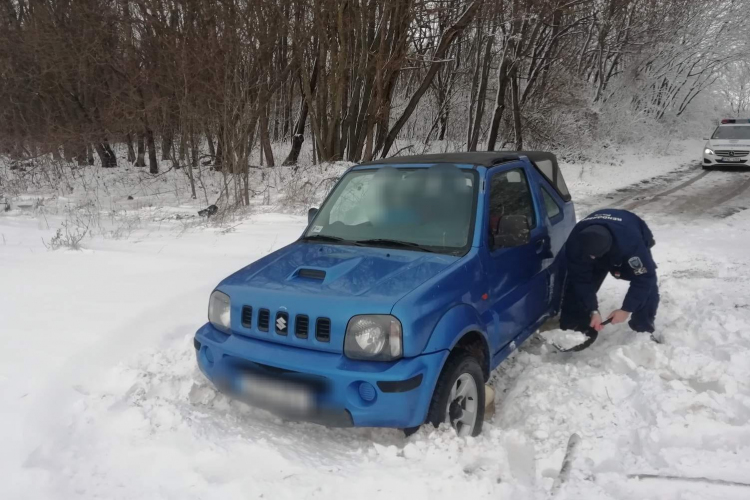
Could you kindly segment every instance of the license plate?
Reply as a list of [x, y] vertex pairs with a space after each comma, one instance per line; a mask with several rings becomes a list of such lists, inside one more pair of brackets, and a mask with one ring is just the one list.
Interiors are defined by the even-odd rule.
[[307, 414], [315, 409], [315, 394], [311, 389], [303, 385], [265, 378], [252, 375], [244, 375], [241, 380], [240, 390], [251, 404], [277, 412], [299, 414]]
[[741, 158], [727, 157], [722, 159], [724, 160], [722, 161], [731, 162], [740, 162], [741, 160]]

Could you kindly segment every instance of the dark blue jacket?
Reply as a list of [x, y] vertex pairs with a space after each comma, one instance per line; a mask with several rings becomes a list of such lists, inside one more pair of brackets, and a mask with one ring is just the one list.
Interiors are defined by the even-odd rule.
[[[623, 303], [622, 309], [629, 312], [635, 312], [644, 306], [652, 290], [657, 286], [656, 265], [653, 260], [650, 249], [654, 244], [653, 234], [643, 220], [631, 212], [615, 209], [604, 209], [593, 213], [578, 223], [572, 231], [566, 244], [566, 253], [568, 265], [568, 277], [574, 292], [590, 312], [598, 309], [597, 293], [599, 284], [594, 281], [595, 270], [606, 271], [621, 279], [630, 281], [630, 286]], [[578, 234], [587, 227], [594, 224], [603, 225], [609, 230], [613, 238], [612, 246], [609, 252], [600, 258], [593, 259], [581, 249]]]

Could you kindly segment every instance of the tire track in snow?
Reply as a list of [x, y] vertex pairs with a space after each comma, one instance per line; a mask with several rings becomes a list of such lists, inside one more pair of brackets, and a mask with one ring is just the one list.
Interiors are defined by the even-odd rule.
[[654, 196], [662, 194], [661, 190], [674, 189], [674, 185], [679, 182], [684, 183], [686, 178], [690, 181], [695, 174], [696, 168], [690, 163], [686, 163], [666, 173], [607, 192], [575, 200], [577, 209], [587, 213], [608, 208], [621, 208], [626, 204], [649, 199]]
[[717, 204], [723, 204], [740, 195], [746, 190], [750, 187], [750, 176], [745, 181], [741, 183], [724, 196], [725, 197], [720, 198]]
[[679, 191], [689, 186], [710, 174], [712, 171], [704, 171], [699, 174], [673, 188], [658, 194], [650, 198], [641, 200], [636, 200], [621, 207], [626, 210], [631, 210], [653, 202]]

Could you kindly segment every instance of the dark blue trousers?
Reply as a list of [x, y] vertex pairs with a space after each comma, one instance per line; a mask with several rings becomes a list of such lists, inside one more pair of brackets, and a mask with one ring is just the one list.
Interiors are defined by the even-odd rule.
[[[566, 285], [561, 311], [560, 324], [561, 329], [587, 332], [590, 328], [590, 317], [591, 311], [587, 310], [580, 298], [576, 296], [575, 292], [569, 280]], [[635, 331], [652, 333], [656, 330], [654, 324], [660, 298], [658, 288], [656, 285], [648, 292], [648, 296], [639, 310], [632, 312], [629, 324], [630, 328]], [[595, 268], [593, 277], [595, 288], [598, 292], [608, 272], [606, 269]]]

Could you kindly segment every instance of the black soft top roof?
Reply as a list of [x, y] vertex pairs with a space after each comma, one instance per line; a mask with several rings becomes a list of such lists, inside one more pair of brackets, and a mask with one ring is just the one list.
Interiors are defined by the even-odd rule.
[[392, 157], [372, 161], [361, 164], [364, 165], [414, 164], [431, 163], [446, 163], [469, 164], [489, 167], [500, 163], [519, 159], [519, 152], [456, 152], [454, 153], [447, 153]]
[[526, 156], [540, 173], [548, 180], [565, 201], [570, 201], [571, 197], [559, 168], [557, 160], [554, 154], [541, 151], [503, 151], [499, 152], [462, 152], [393, 157], [370, 161], [360, 164], [365, 166], [409, 164], [449, 163], [460, 164], [468, 164], [489, 167], [510, 161], [519, 160], [521, 156]]

